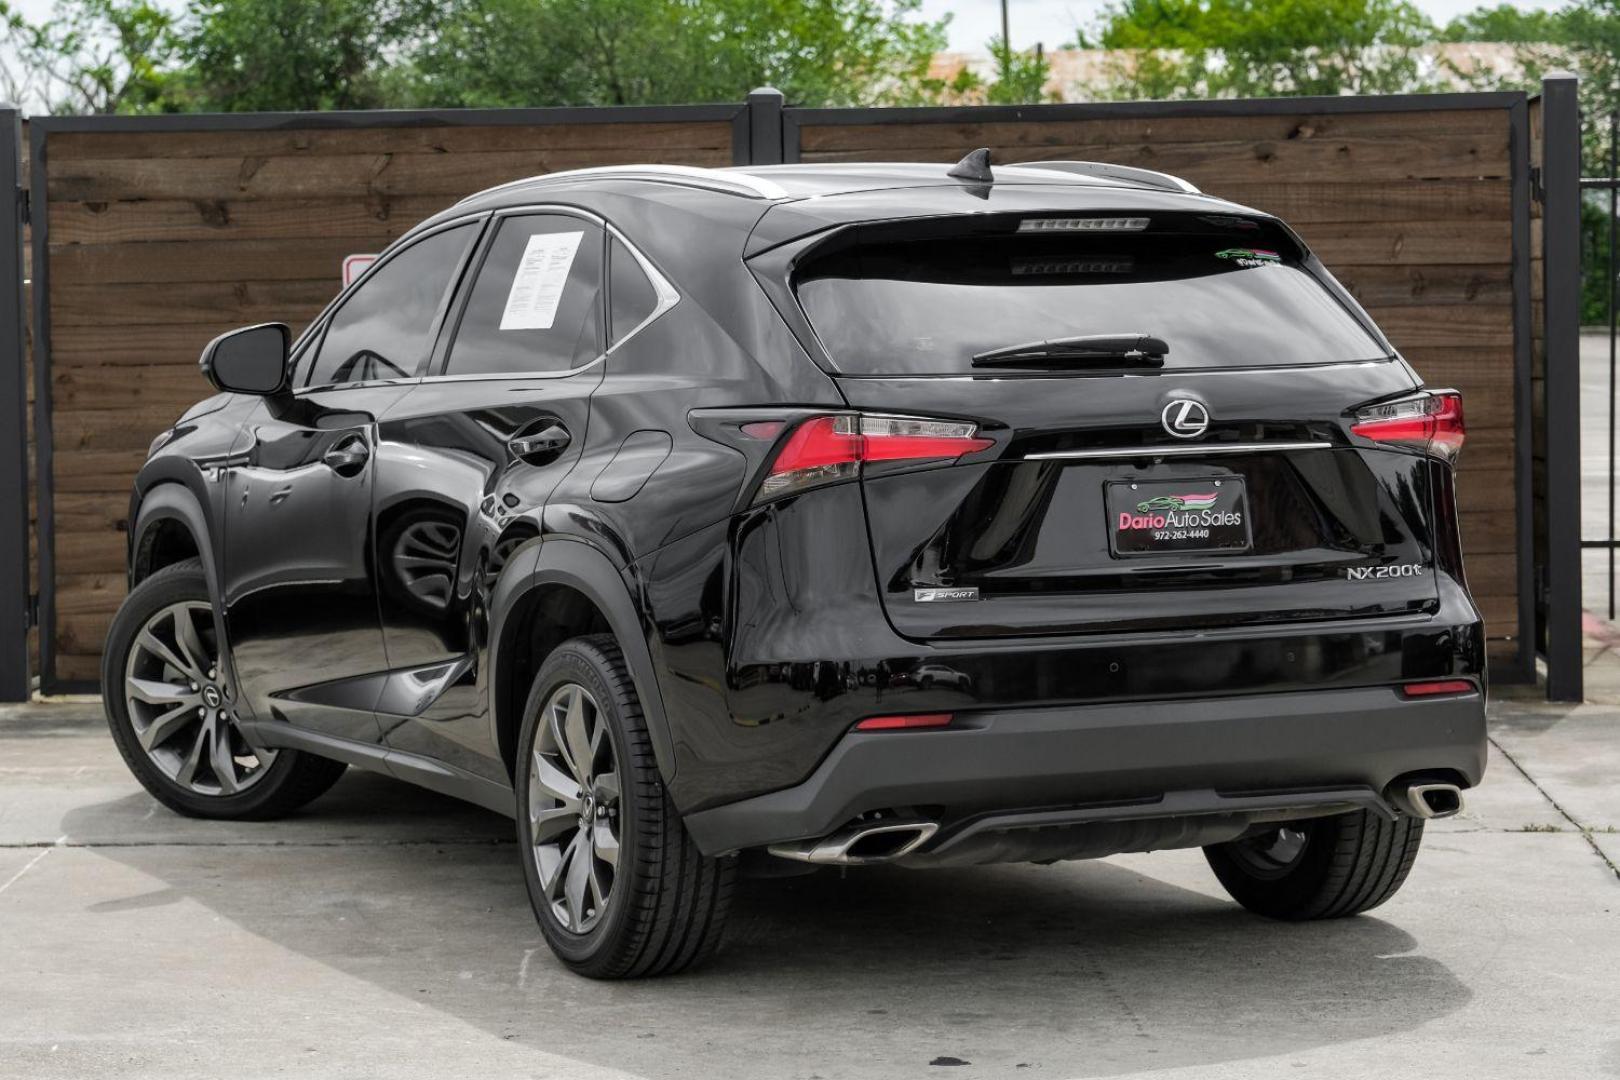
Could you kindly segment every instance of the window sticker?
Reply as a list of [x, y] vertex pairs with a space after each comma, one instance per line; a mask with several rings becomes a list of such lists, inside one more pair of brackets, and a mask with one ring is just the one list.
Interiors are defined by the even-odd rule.
[[544, 233], [529, 237], [510, 289], [499, 327], [501, 331], [515, 330], [552, 329], [565, 285], [583, 235], [583, 231]]

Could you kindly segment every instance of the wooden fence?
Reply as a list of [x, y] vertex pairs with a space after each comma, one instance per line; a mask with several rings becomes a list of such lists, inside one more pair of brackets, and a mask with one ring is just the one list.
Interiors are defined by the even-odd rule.
[[41, 267], [38, 430], [49, 434], [37, 482], [45, 528], [40, 550], [43, 679], [47, 687], [92, 686], [107, 625], [123, 593], [124, 530], [130, 484], [152, 436], [207, 390], [195, 367], [201, 345], [228, 327], [274, 318], [301, 326], [335, 293], [343, 255], [377, 250], [416, 221], [466, 194], [505, 180], [565, 168], [643, 161], [699, 165], [876, 160], [953, 161], [975, 146], [990, 146], [997, 161], [1078, 158], [1149, 167], [1183, 175], [1211, 193], [1279, 214], [1296, 227], [1430, 382], [1463, 390], [1470, 429], [1459, 488], [1469, 578], [1486, 620], [1497, 678], [1532, 675], [1528, 467], [1517, 425], [1529, 393], [1531, 241], [1527, 101], [1522, 93], [1411, 97], [933, 109], [799, 110], [760, 94], [741, 105], [659, 109], [36, 120], [33, 135], [36, 263]]

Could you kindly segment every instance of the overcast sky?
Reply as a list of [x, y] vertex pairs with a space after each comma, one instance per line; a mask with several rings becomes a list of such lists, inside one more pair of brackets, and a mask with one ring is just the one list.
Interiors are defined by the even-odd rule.
[[[1031, 48], [1038, 42], [1053, 48], [1073, 39], [1075, 27], [1091, 22], [1107, 0], [1008, 0], [1010, 6], [1011, 40], [1016, 48]], [[938, 18], [947, 13], [953, 14], [950, 30], [950, 48], [961, 51], [980, 50], [990, 38], [1000, 34], [1000, 0], [923, 0], [923, 10], [928, 18]], [[1443, 22], [1460, 13], [1478, 7], [1485, 0], [1414, 0], [1436, 22]], [[52, 9], [52, 0], [11, 0], [12, 4], [34, 20], [44, 17]], [[1515, 6], [1523, 8], [1551, 8], [1561, 6], [1561, 0], [1513, 0]], [[165, 6], [176, 9], [183, 6], [182, 0], [158, 0]]]

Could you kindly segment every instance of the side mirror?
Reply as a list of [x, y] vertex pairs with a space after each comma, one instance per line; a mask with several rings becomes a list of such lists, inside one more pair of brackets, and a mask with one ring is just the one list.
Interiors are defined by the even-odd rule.
[[265, 323], [235, 330], [219, 336], [209, 343], [202, 352], [199, 365], [203, 374], [217, 389], [226, 392], [269, 396], [283, 389], [286, 380], [290, 342], [289, 326], [279, 323]]

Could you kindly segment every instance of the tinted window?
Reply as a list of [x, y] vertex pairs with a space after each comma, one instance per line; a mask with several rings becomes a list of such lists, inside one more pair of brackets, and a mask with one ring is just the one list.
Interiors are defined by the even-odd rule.
[[857, 243], [811, 263], [795, 282], [798, 298], [839, 370], [859, 374], [957, 374], [969, 370], [976, 352], [1038, 340], [1068, 336], [1140, 333], [1162, 338], [1170, 345], [1167, 368], [1285, 365], [1380, 358], [1387, 352], [1301, 264], [1295, 245], [1276, 227], [1245, 221], [1242, 228], [1217, 228], [1196, 217], [1189, 222], [1154, 221], [1146, 231], [1051, 234], [1015, 231], [1016, 221], [1001, 233]]
[[430, 336], [441, 302], [469, 242], [475, 234], [475, 226], [470, 223], [427, 236], [375, 268], [333, 315], [305, 385], [324, 385], [416, 376], [420, 373], [432, 347]]
[[448, 374], [477, 374], [557, 371], [584, 364], [601, 354], [603, 231], [590, 221], [564, 215], [531, 215], [504, 219], [482, 263], [449, 353]]
[[615, 237], [611, 241], [610, 264], [610, 296], [611, 340], [617, 342], [630, 333], [651, 315], [656, 308], [658, 301], [656, 290], [632, 252]]

